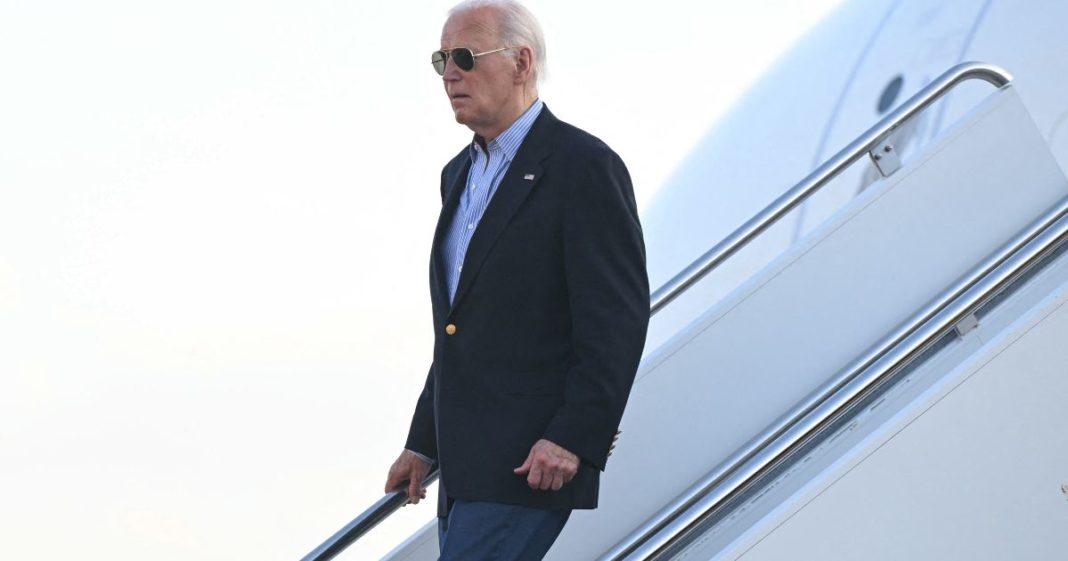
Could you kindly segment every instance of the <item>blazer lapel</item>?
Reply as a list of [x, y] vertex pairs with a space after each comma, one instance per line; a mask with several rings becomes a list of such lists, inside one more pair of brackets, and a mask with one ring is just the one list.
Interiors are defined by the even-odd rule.
[[470, 287], [488, 253], [519, 207], [539, 181], [542, 174], [541, 163], [550, 151], [551, 130], [556, 120], [546, 106], [535, 121], [515, 156], [479, 222], [466, 253], [452, 309], [456, 309]]
[[432, 263], [435, 275], [435, 289], [432, 295], [432, 303], [436, 317], [444, 317], [450, 308], [447, 284], [445, 274], [445, 266], [442, 245], [450, 223], [454, 216], [458, 207], [460, 197], [465, 185], [471, 163], [469, 156], [463, 164], [458, 166], [458, 172], [449, 180], [449, 184], [446, 188], [445, 198], [438, 220], [432, 245]]

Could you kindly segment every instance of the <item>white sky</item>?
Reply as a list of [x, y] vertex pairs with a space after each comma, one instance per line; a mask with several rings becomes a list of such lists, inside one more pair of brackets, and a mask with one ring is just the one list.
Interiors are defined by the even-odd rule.
[[[427, 282], [428, 251], [437, 214], [439, 169], [471, 136], [454, 121], [429, 59], [450, 1], [391, 2], [191, 0], [179, 3], [107, 0], [92, 3], [8, 0], [0, 8], [0, 447], [0, 557], [14, 559], [297, 559], [381, 496], [386, 471], [403, 444], [414, 402], [429, 365], [432, 340]], [[605, 139], [629, 164], [640, 205], [649, 199], [689, 148], [775, 58], [840, 0], [595, 2], [529, 1], [546, 30], [551, 72], [541, 96], [557, 115]], [[375, 559], [433, 516], [433, 499], [390, 520], [342, 558]]]

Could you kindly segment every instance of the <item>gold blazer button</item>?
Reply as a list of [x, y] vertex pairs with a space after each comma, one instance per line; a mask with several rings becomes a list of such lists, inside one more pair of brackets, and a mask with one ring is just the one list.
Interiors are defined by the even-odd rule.
[[445, 327], [445, 331], [447, 335], [452, 335], [456, 333], [456, 326], [453, 324], [449, 324]]

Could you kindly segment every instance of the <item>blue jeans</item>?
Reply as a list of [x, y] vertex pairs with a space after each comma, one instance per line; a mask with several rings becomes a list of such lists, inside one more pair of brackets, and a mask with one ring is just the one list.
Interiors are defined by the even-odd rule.
[[571, 510], [552, 510], [489, 502], [454, 500], [446, 518], [438, 518], [440, 561], [540, 561], [556, 539], [570, 516]]

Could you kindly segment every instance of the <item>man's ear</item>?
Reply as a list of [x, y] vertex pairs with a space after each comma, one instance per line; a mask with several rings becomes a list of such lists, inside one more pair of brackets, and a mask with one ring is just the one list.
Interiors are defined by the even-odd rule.
[[520, 50], [518, 55], [515, 60], [516, 69], [515, 74], [515, 84], [530, 82], [533, 78], [533, 53], [530, 47], [523, 46]]

